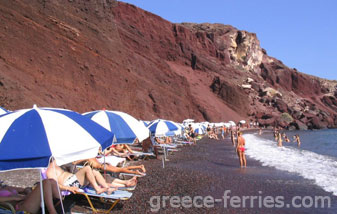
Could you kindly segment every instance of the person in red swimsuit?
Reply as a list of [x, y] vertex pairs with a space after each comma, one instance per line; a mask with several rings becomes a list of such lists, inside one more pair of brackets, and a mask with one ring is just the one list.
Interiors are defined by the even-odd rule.
[[242, 167], [246, 167], [246, 163], [245, 150], [245, 140], [242, 136], [242, 132], [238, 132], [238, 136], [237, 143], [238, 141], [237, 148], [237, 152], [239, 159], [241, 168]]

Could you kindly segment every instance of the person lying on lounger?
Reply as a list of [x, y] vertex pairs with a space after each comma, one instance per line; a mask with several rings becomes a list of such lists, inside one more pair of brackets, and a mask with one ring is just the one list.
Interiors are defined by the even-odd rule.
[[68, 191], [75, 193], [79, 191], [80, 187], [88, 185], [92, 186], [95, 190], [97, 194], [102, 194], [100, 193], [106, 192], [110, 194], [117, 189], [111, 184], [107, 183], [103, 176], [99, 172], [95, 172], [90, 166], [86, 166], [81, 169], [74, 174], [69, 172], [65, 171], [52, 160], [47, 169], [46, 174], [49, 179], [53, 179], [58, 182], [60, 189]]
[[[85, 162], [90, 166], [93, 168], [98, 169], [103, 171], [105, 170], [110, 172], [121, 173], [125, 173], [139, 175], [144, 176], [146, 172], [144, 165], [133, 166], [121, 167], [117, 167], [113, 166], [108, 163], [100, 163], [96, 158], [92, 158], [90, 159], [77, 161], [73, 163], [77, 164], [80, 163]], [[124, 182], [125, 181], [121, 182], [124, 183]]]
[[127, 157], [129, 159], [133, 159], [128, 157], [133, 154], [131, 153], [135, 153], [134, 152], [128, 145], [124, 144], [115, 144], [117, 145], [113, 145], [106, 149], [103, 153], [105, 156], [110, 155], [114, 155], [120, 157]]
[[[40, 186], [39, 184], [31, 191], [27, 195], [23, 195], [27, 192], [22, 190], [22, 188], [10, 187], [5, 186], [0, 187], [0, 202], [8, 202], [14, 206], [17, 211], [25, 211], [29, 213], [38, 213], [40, 209], [41, 201], [41, 197]], [[49, 213], [52, 214], [58, 214], [53, 203], [53, 199], [60, 199], [58, 192], [57, 183], [51, 179], [47, 179], [42, 181], [43, 188], [43, 192], [44, 202]]]
[[159, 137], [154, 137], [155, 142], [159, 144], [165, 144], [172, 145], [172, 138], [168, 136], [167, 136], [163, 139], [162, 139]]

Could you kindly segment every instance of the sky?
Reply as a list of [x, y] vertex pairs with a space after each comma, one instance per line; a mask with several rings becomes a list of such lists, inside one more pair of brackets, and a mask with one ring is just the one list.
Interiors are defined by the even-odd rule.
[[299, 71], [308, 74], [332, 80], [337, 80], [337, 0], [231, 0], [212, 0], [208, 1], [204, 0], [120, 0], [134, 5], [159, 16], [173, 23], [189, 22], [198, 23], [218, 23], [231, 25], [240, 30], [256, 33], [262, 47], [266, 50], [268, 55], [277, 58], [290, 68], [295, 68]]

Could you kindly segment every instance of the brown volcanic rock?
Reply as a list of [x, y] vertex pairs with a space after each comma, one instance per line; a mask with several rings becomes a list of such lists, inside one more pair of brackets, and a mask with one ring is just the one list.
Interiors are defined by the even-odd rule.
[[[9, 109], [28, 108], [35, 103], [39, 106], [47, 106], [67, 108], [82, 112], [103, 108], [123, 111], [141, 119], [151, 120], [159, 117], [180, 121], [187, 118], [193, 118], [197, 120], [222, 121], [248, 119], [248, 114], [254, 119], [261, 118], [259, 111], [274, 115], [268, 119], [276, 121], [281, 113], [292, 109], [299, 112], [306, 108], [313, 112], [324, 112], [336, 121], [336, 111], [334, 100], [325, 97], [336, 95], [336, 83], [303, 74], [287, 67], [281, 62], [267, 55], [261, 47], [255, 34], [240, 30], [228, 25], [216, 24], [170, 23], [160, 17], [129, 4], [112, 0], [82, 1], [71, 1], [5, 0], [0, 2], [0, 105]], [[261, 97], [260, 93], [266, 89], [279, 91], [275, 109], [273, 105], [274, 97]], [[248, 77], [254, 80], [251, 89], [241, 89]], [[319, 119], [325, 121], [327, 117], [321, 115]], [[304, 116], [309, 124], [311, 117]], [[316, 127], [325, 127], [315, 122]]]

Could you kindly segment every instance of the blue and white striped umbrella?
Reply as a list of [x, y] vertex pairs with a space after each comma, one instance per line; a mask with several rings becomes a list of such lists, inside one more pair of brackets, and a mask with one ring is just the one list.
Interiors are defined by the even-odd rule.
[[142, 121], [145, 126], [146, 127], [151, 123], [148, 121], [143, 121], [141, 119], [141, 123]]
[[197, 128], [193, 131], [196, 131], [194, 132], [200, 135], [202, 135], [206, 133], [205, 129], [204, 129], [200, 127]]
[[0, 115], [5, 114], [9, 112], [11, 112], [1, 107], [0, 108]]
[[99, 111], [88, 112], [83, 114], [85, 116], [91, 119], [99, 124], [105, 128], [111, 131], [115, 134], [117, 140], [116, 144], [132, 144], [137, 137], [140, 142], [149, 137], [149, 130], [145, 127], [143, 123], [126, 113], [118, 111], [99, 110]]
[[151, 122], [148, 126], [148, 128], [152, 134], [159, 137], [162, 136], [171, 136], [175, 135], [175, 131], [179, 130], [179, 128], [173, 121], [165, 120], [158, 119]]
[[96, 123], [78, 113], [69, 110], [48, 108], [37, 108], [35, 105], [34, 108], [20, 110], [6, 114], [0, 116], [0, 170], [4, 170], [47, 167], [51, 156], [55, 158], [57, 164], [62, 165], [76, 160], [92, 158], [96, 156], [100, 147], [105, 148], [112, 144], [113, 134]]

